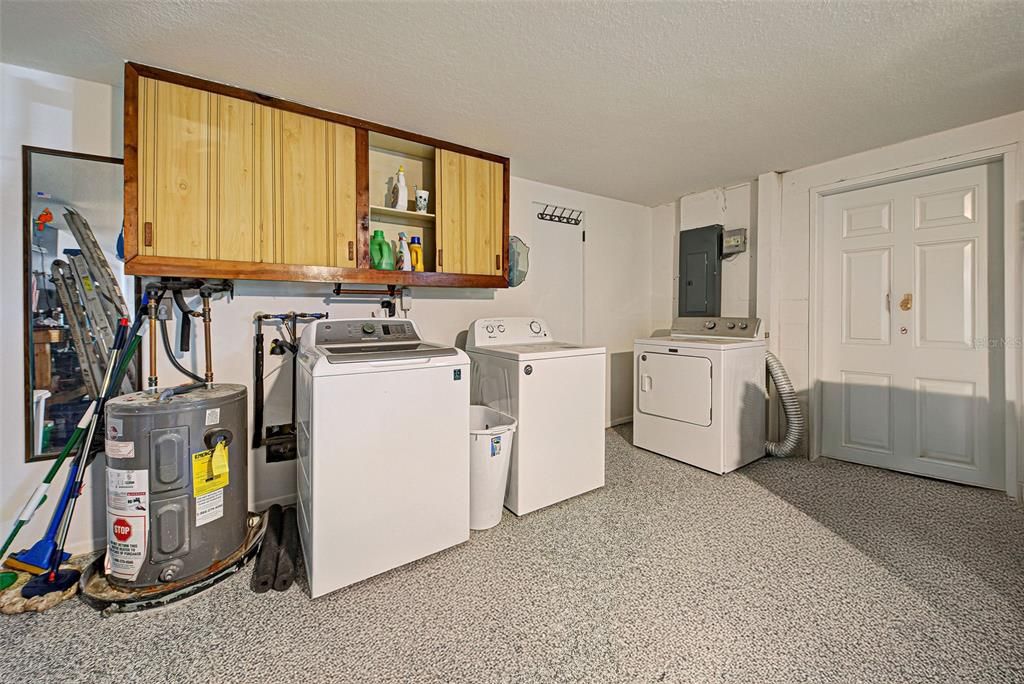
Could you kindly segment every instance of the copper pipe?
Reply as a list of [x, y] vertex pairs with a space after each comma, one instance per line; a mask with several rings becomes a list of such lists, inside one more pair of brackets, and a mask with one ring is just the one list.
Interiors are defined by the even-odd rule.
[[213, 385], [213, 372], [211, 322], [211, 317], [210, 298], [207, 294], [202, 297], [202, 314], [204, 329], [205, 353], [205, 380], [208, 385]]
[[156, 388], [158, 384], [157, 367], [157, 324], [156, 303], [155, 299], [151, 296], [148, 305], [149, 329], [149, 366], [148, 387], [152, 389]]

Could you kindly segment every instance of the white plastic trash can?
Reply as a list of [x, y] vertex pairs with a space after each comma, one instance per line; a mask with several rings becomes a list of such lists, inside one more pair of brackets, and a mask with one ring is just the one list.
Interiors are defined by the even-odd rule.
[[509, 471], [512, 446], [517, 421], [510, 416], [485, 406], [470, 406], [470, 529], [483, 530], [495, 526], [501, 520]]

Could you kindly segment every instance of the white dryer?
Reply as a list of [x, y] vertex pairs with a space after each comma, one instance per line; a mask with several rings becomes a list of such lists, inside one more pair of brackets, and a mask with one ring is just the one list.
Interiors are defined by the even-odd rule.
[[310, 592], [314, 598], [462, 542], [469, 539], [469, 358], [456, 348], [423, 342], [412, 320], [384, 319], [321, 320], [305, 327], [299, 345], [296, 400], [298, 524]]
[[588, 347], [553, 340], [548, 325], [543, 320], [526, 317], [481, 319], [470, 325], [466, 347], [472, 361], [473, 401], [512, 415], [518, 420], [518, 428], [514, 439], [505, 506], [519, 516], [603, 486], [605, 470], [605, 382], [606, 356], [604, 347]]
[[671, 336], [638, 339], [635, 343], [635, 367], [633, 442], [635, 446], [720, 474], [734, 470], [764, 455], [766, 388], [765, 340], [758, 337], [759, 318], [678, 318]]

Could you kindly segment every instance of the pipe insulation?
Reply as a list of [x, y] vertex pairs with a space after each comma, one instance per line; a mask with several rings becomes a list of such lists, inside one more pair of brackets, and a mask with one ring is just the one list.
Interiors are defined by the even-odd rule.
[[771, 352], [766, 351], [766, 363], [769, 374], [779, 394], [787, 422], [786, 432], [781, 442], [766, 441], [765, 446], [766, 453], [771, 456], [786, 457], [795, 454], [806, 432], [806, 422], [795, 391], [791, 381], [781, 361]]

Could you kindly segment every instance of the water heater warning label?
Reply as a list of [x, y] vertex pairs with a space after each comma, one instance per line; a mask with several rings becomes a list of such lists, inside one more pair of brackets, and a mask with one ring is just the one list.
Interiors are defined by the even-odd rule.
[[224, 505], [224, 489], [219, 489], [196, 498], [195, 512], [196, 520], [195, 524], [198, 527], [223, 517]]
[[149, 477], [148, 470], [122, 470], [107, 468], [107, 552], [105, 562], [106, 573], [122, 579], [132, 581], [136, 579], [146, 559], [148, 535]]

